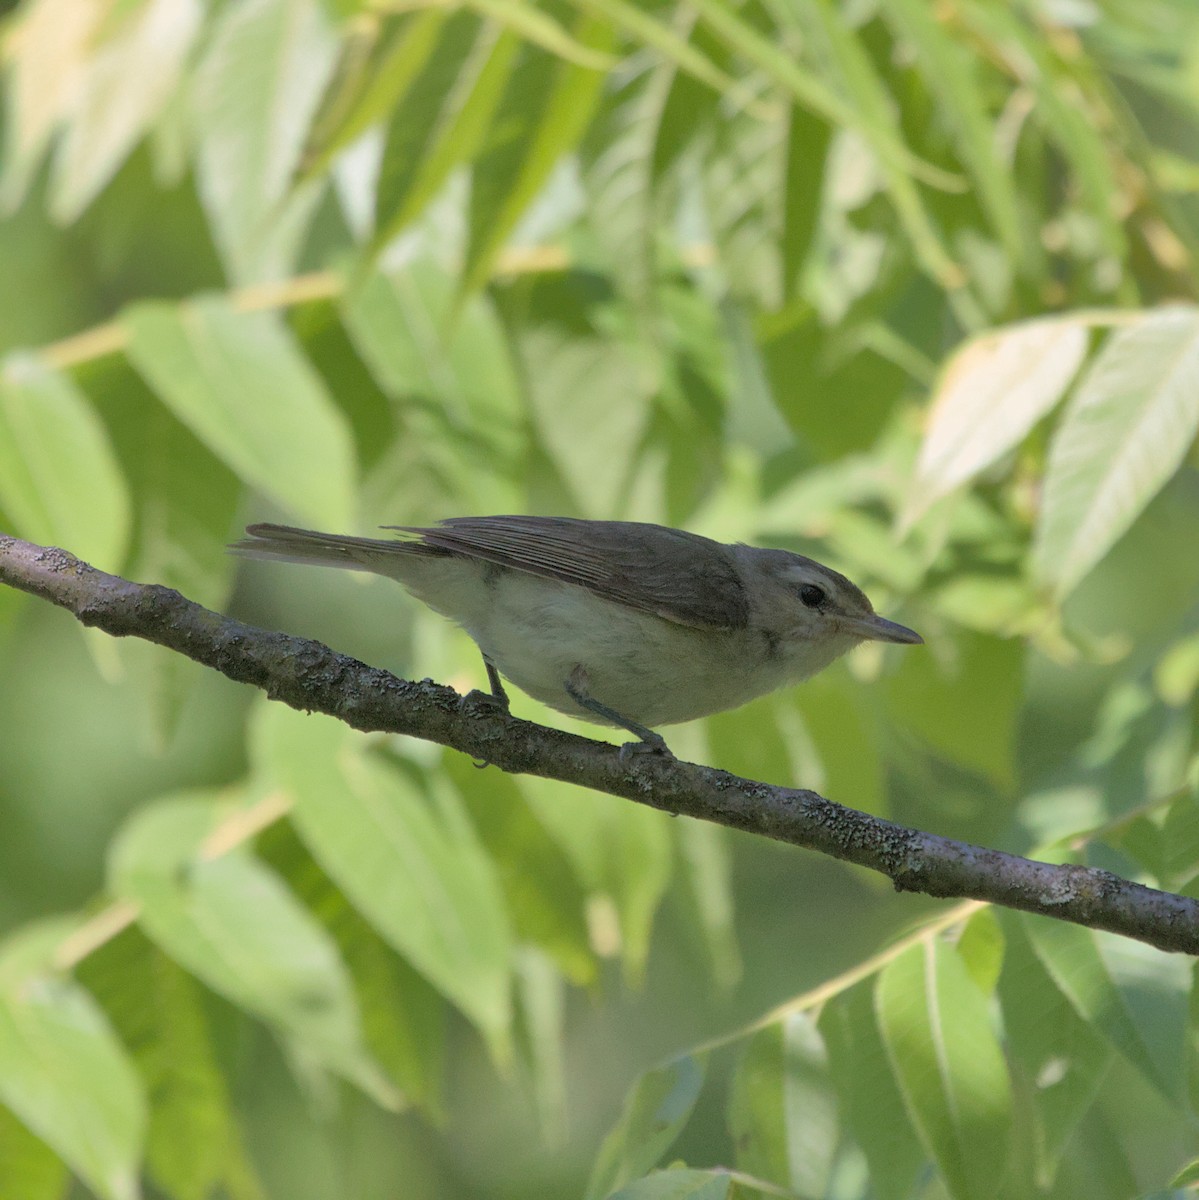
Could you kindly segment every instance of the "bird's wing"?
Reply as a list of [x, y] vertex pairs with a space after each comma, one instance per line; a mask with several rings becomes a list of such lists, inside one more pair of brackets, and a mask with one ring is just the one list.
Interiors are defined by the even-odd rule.
[[745, 628], [749, 617], [748, 602], [730, 548], [701, 536], [657, 525], [528, 516], [493, 516], [449, 519], [432, 528], [391, 527], [416, 536], [419, 544], [432, 550], [493, 563], [501, 567], [580, 586], [613, 601], [683, 625], [704, 629]]

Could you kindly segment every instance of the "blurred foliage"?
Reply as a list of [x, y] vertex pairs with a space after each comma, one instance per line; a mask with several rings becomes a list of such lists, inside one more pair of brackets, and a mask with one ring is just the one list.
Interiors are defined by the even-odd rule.
[[[337, 530], [511, 510], [650, 520], [814, 554], [862, 583], [881, 611], [922, 630], [923, 651], [869, 647], [802, 688], [670, 733], [676, 752], [955, 836], [1199, 894], [1199, 553], [1199, 296], [1199, 9], [1192, 0], [554, 0], [362, 5], [356, 0], [26, 0], [5, 16], [0, 245], [0, 528], [407, 673], [474, 686], [480, 669], [467, 639], [383, 584], [232, 561], [223, 548], [247, 520], [275, 517]], [[154, 648], [83, 635], [63, 613], [0, 591], [0, 914], [0, 1194], [8, 1200], [171, 1198], [796, 1196], [808, 1200], [1106, 1200], [1182, 1194], [1199, 1180], [1199, 1002], [1183, 959], [1045, 920], [897, 895], [854, 869], [539, 780], [506, 778], [421, 744], [363, 736], [288, 710]]]

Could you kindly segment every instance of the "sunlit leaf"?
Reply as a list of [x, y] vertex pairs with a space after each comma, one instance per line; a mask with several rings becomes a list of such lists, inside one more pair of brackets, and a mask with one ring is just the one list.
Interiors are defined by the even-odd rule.
[[446, 793], [439, 811], [407, 775], [366, 753], [359, 735], [324, 717], [300, 715], [277, 704], [261, 707], [255, 738], [258, 756], [295, 801], [292, 820], [311, 853], [379, 933], [476, 1024], [500, 1059], [510, 1054], [512, 945], [503, 898], [493, 869], [456, 800]]
[[38, 542], [60, 545], [105, 569], [120, 570], [130, 532], [130, 500], [126, 483], [104, 427], [84, 393], [68, 378], [32, 355], [9, 355], [0, 369], [0, 503], [17, 525], [13, 531]]
[[27, 926], [0, 948], [0, 1101], [49, 1146], [104, 1200], [135, 1200], [140, 1194], [138, 1178], [146, 1124], [146, 1100], [129, 1058], [93, 997], [78, 984], [51, 967], [52, 953], [70, 928], [66, 921]]
[[140, 926], [167, 954], [221, 995], [273, 1025], [298, 1065], [329, 1069], [356, 1083], [382, 1103], [395, 1104], [396, 1095], [364, 1047], [359, 1011], [348, 974], [329, 935], [299, 903], [280, 878], [241, 847], [215, 855], [206, 850], [206, 840], [215, 829], [217, 808], [212, 797], [204, 794], [161, 801], [137, 814], [126, 826], [111, 850], [110, 875], [114, 892], [138, 906]]
[[208, 50], [197, 69], [192, 98], [193, 119], [197, 140], [197, 184], [221, 253], [234, 279], [246, 283], [281, 277], [291, 269], [319, 192], [313, 185], [288, 196], [312, 119], [334, 64], [336, 45], [318, 0], [242, 0], [221, 10]]
[[1061, 597], [1067, 595], [1125, 532], [1183, 460], [1199, 429], [1199, 310], [1179, 306], [1155, 312], [1133, 326], [1115, 331], [1081, 382], [1052, 443], [1046, 473], [1043, 504], [1033, 556], [1035, 573]]
[[268, 312], [238, 313], [219, 297], [205, 297], [180, 306], [149, 302], [133, 306], [122, 317], [129, 334], [128, 357], [170, 410], [241, 477], [309, 524], [344, 529], [352, 525], [354, 506], [354, 452], [344, 417], [334, 404], [323, 382], [277, 315]]
[[9, 76], [5, 109], [4, 169], [0, 182], [0, 201], [9, 211], [18, 207], [58, 124], [66, 116], [86, 77], [88, 64], [104, 15], [104, 8], [90, 0], [42, 0], [24, 5], [10, 16], [13, 22], [5, 42]]
[[58, 221], [69, 222], [77, 217], [106, 183], [155, 119], [180, 80], [185, 61], [200, 26], [203, 10], [198, 0], [149, 0], [131, 12], [117, 34], [106, 40], [90, 58], [74, 104], [74, 110], [55, 159], [51, 195], [51, 211]]
[[974, 478], [1018, 444], [1061, 398], [1085, 356], [1089, 335], [1081, 322], [1055, 318], [1044, 318], [992, 332], [969, 342], [950, 359], [934, 393], [904, 519], [910, 525], [938, 499]]
[[[490, 132], [475, 165], [471, 194], [470, 239], [463, 274], [463, 295], [479, 288], [489, 276], [495, 257], [560, 158], [575, 145], [596, 105], [604, 78], [600, 71], [550, 58], [542, 51], [527, 50], [513, 69], [495, 111]], [[579, 41], [601, 50], [611, 41], [611, 26], [599, 21], [581, 17], [574, 33]]]

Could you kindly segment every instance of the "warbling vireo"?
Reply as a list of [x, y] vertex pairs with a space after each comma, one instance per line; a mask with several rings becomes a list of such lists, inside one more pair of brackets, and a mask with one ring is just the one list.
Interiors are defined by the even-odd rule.
[[392, 526], [401, 536], [388, 539], [359, 538], [270, 524], [251, 525], [232, 549], [247, 556], [368, 571], [394, 578], [428, 606], [459, 624], [481, 648], [494, 698], [507, 707], [501, 676], [552, 708], [585, 720], [622, 727], [656, 748], [665, 746], [652, 727], [679, 723], [727, 709], [811, 676], [864, 639], [911, 644], [923, 641], [915, 631], [876, 615], [867, 597], [847, 578], [814, 560], [783, 550], [723, 544], [698, 535], [652, 524], [523, 516], [453, 518], [431, 528]]

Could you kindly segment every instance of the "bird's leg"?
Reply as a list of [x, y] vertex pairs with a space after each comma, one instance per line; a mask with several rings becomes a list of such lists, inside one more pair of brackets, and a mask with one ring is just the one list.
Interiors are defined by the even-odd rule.
[[493, 662], [484, 653], [483, 657], [492, 695], [505, 712], [509, 710], [509, 698], [505, 689], [499, 673]]
[[497, 669], [487, 655], [482, 654], [490, 686], [490, 692], [474, 689], [463, 697], [461, 702], [464, 707], [467, 702], [496, 710], [505, 714], [510, 711], [509, 698]]
[[591, 697], [587, 689], [587, 678], [585, 669], [580, 665], [576, 666], [564, 683], [565, 690], [578, 705], [610, 722], [634, 734], [640, 739], [640, 743], [627, 743], [621, 747], [620, 754], [623, 759], [633, 752], [648, 751], [670, 755], [670, 751], [661, 735], [650, 729], [622, 715], [614, 709]]
[[[507, 715], [510, 710], [509, 699], [498, 671], [493, 663], [485, 653], [482, 655], [491, 688], [490, 693], [475, 689], [461, 698], [459, 705], [461, 711], [469, 705], [482, 705]], [[473, 762], [474, 767], [481, 769], [490, 765], [486, 759]]]

